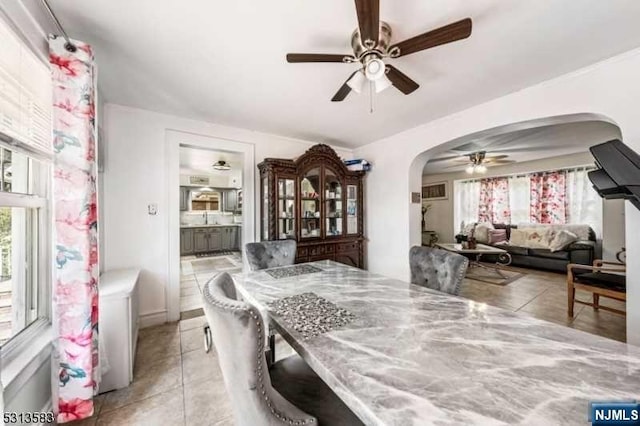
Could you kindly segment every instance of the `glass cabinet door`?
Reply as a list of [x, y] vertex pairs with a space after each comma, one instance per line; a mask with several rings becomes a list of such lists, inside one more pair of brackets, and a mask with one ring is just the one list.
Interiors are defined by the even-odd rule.
[[295, 239], [295, 197], [294, 193], [295, 189], [295, 183], [294, 179], [278, 178], [278, 197], [277, 201], [278, 211], [278, 217], [277, 221], [278, 225], [277, 236], [278, 239]]
[[321, 214], [320, 209], [320, 168], [313, 168], [304, 175], [300, 183], [300, 194], [301, 206], [300, 210], [301, 218], [301, 227], [300, 232], [301, 238], [311, 238], [320, 237], [320, 218]]
[[344, 214], [343, 210], [342, 187], [341, 181], [329, 168], [325, 169], [324, 191], [325, 221], [325, 236], [341, 236], [343, 233], [343, 220]]
[[347, 205], [347, 234], [357, 234], [358, 232], [358, 185], [347, 185], [346, 201]]

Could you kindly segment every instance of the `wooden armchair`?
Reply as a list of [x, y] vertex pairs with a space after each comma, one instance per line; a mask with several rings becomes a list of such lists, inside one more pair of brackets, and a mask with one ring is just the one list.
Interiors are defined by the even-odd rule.
[[[595, 309], [601, 309], [624, 315], [626, 315], [626, 312], [618, 309], [600, 305], [599, 300], [600, 296], [606, 297], [622, 301], [626, 301], [626, 266], [622, 263], [599, 260], [595, 260], [592, 266], [576, 264], [570, 264], [567, 266], [568, 316], [572, 318], [574, 314], [574, 303], [579, 303], [591, 306]], [[593, 302], [582, 301], [575, 298], [575, 293], [576, 289], [584, 290], [593, 293]]]

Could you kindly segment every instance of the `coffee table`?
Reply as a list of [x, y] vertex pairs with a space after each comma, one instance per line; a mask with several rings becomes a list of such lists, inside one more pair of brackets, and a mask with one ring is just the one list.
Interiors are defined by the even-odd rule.
[[[510, 279], [504, 274], [500, 268], [500, 266], [506, 266], [510, 264], [512, 260], [511, 255], [505, 250], [495, 247], [482, 244], [477, 244], [475, 249], [465, 248], [461, 244], [453, 243], [436, 243], [435, 246], [442, 249], [464, 255], [472, 255], [476, 257], [470, 260], [469, 268], [484, 268], [492, 271], [498, 276], [504, 280]], [[481, 263], [481, 257], [484, 255], [498, 255], [498, 262], [491, 266]], [[473, 276], [467, 276], [470, 278], [478, 281], [491, 282]]]

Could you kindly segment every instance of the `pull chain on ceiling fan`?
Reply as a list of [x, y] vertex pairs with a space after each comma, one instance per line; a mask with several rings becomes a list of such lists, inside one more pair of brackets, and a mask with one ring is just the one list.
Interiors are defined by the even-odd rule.
[[[286, 57], [288, 63], [322, 62], [361, 63], [361, 68], [353, 73], [339, 89], [331, 100], [335, 102], [343, 101], [351, 91], [361, 93], [368, 84], [372, 98], [374, 93], [379, 93], [392, 85], [406, 95], [411, 93], [420, 87], [417, 83], [393, 66], [385, 63], [383, 59], [393, 59], [452, 42], [467, 38], [471, 35], [472, 25], [471, 19], [467, 18], [411, 38], [395, 44], [391, 44], [392, 32], [391, 27], [379, 18], [379, 0], [355, 0], [358, 23], [358, 27], [351, 36], [353, 55], [288, 53]], [[373, 110], [373, 98], [370, 105]]]

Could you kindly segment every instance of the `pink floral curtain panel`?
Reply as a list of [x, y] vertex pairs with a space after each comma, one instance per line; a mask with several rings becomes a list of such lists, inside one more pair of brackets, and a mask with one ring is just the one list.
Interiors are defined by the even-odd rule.
[[566, 173], [562, 171], [531, 175], [530, 184], [531, 189], [530, 198], [530, 221], [533, 223], [556, 224], [563, 224], [567, 223], [567, 213], [566, 196], [567, 192], [566, 181]]
[[511, 219], [509, 197], [509, 182], [507, 178], [490, 178], [480, 180], [480, 195], [478, 219], [479, 222], [500, 223], [510, 223]]
[[54, 90], [53, 100], [54, 174], [53, 185], [55, 266], [53, 296], [53, 321], [56, 334], [54, 356], [54, 408], [58, 414], [58, 422], [62, 423], [91, 416], [93, 412], [93, 396], [100, 378], [98, 348], [98, 255], [97, 232], [95, 134], [95, 88], [94, 59], [90, 46], [80, 42], [74, 42], [77, 49], [73, 52], [66, 51], [64, 38], [49, 36], [50, 60]]

